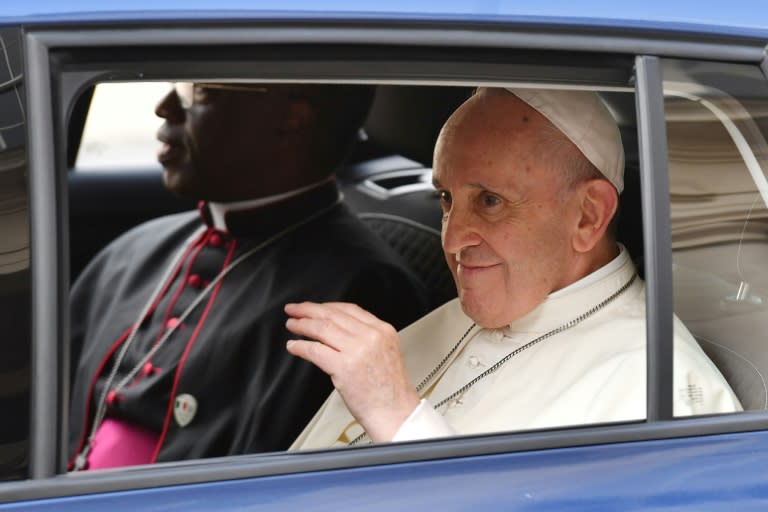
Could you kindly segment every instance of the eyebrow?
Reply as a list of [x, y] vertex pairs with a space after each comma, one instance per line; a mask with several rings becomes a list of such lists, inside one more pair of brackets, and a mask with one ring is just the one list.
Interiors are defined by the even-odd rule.
[[[501, 193], [481, 183], [477, 182], [473, 182], [468, 184], [470, 187], [490, 192], [497, 194]], [[433, 187], [437, 189], [437, 188], [441, 188], [441, 184], [439, 180], [433, 177], [432, 182]]]

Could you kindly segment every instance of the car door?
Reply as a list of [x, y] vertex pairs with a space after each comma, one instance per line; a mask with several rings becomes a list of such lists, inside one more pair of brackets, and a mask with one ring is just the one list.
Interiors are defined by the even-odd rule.
[[[118, 19], [114, 25], [78, 27], [26, 26], [24, 40], [32, 247], [32, 333], [20, 342], [32, 352], [32, 407], [28, 480], [0, 485], [0, 509], [49, 510], [166, 509], [213, 510], [347, 509], [386, 510], [427, 506], [459, 511], [476, 507], [500, 510], [680, 509], [685, 510], [763, 509], [768, 498], [761, 464], [768, 450], [768, 418], [757, 402], [749, 402], [749, 411], [733, 415], [675, 418], [672, 409], [672, 313], [692, 309], [678, 285], [679, 267], [705, 261], [721, 289], [748, 306], [763, 296], [761, 279], [750, 276], [751, 293], [732, 291], [733, 270], [725, 271], [718, 250], [723, 240], [738, 251], [740, 231], [761, 200], [763, 116], [765, 75], [760, 67], [767, 38], [640, 30], [627, 36], [608, 27], [592, 27], [586, 36], [580, 28], [547, 23], [468, 26], [435, 22], [426, 28], [383, 17], [374, 22], [347, 23], [328, 17], [308, 27], [287, 18], [278, 27], [257, 19], [243, 19], [227, 27], [198, 20], [159, 30], [150, 20], [127, 31]], [[636, 245], [647, 285], [647, 418], [643, 422], [578, 426], [304, 452], [256, 454], [67, 475], [64, 448], [69, 361], [67, 322], [68, 261], [72, 240], [67, 223], [77, 198], [64, 186], [68, 112], [86, 86], [117, 80], [173, 80], [182, 78], [257, 79], [443, 86], [527, 84], [580, 87], [620, 96], [634, 118], [625, 121], [635, 145], [634, 199], [627, 197], [623, 207], [635, 226], [624, 228], [627, 243]], [[734, 193], [748, 198], [725, 212], [728, 222], [713, 243], [706, 229], [691, 230], [691, 216], [699, 228], [722, 210], [682, 212], [677, 206], [679, 183], [689, 185], [684, 136], [700, 116], [675, 101], [712, 102], [712, 87], [748, 109], [706, 110], [709, 124], [713, 115], [736, 148], [739, 184]], [[694, 178], [693, 189], [708, 192], [683, 199], [708, 203], [714, 185]], [[710, 84], [713, 75], [729, 77], [729, 84]], [[716, 343], [733, 352], [728, 333]], [[748, 318], [765, 318], [760, 308], [753, 307]], [[740, 89], [746, 76], [757, 91]], [[737, 122], [735, 132], [728, 124], [728, 111]], [[744, 355], [758, 372], [761, 364]], [[745, 398], [756, 386], [744, 385]], [[759, 264], [760, 251], [749, 256]], [[760, 345], [749, 348], [762, 355]], [[701, 338], [714, 339], [710, 330]]]

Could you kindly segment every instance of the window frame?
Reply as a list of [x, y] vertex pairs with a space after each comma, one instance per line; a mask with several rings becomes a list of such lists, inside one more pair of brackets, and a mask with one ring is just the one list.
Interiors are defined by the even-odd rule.
[[[488, 24], [321, 21], [293, 21], [281, 23], [259, 23], [219, 26], [165, 26], [126, 29], [113, 26], [73, 26], [57, 30], [29, 27], [24, 37], [28, 116], [33, 290], [33, 383], [30, 480], [23, 487], [0, 484], [0, 501], [26, 499], [239, 478], [566, 447], [768, 429], [768, 415], [763, 413], [671, 419], [671, 330], [672, 306], [669, 210], [665, 128], [659, 57], [668, 56], [753, 63], [768, 73], [764, 53], [765, 41], [747, 37], [676, 33], [629, 31], [523, 23], [512, 26]], [[635, 60], [636, 90], [648, 310], [648, 419], [643, 422], [605, 426], [589, 426], [520, 433], [506, 433], [336, 450], [322, 450], [288, 454], [252, 455], [163, 464], [107, 474], [62, 475], [66, 460], [66, 427], [62, 425], [68, 401], [68, 256], [66, 172], [64, 110], [58, 99], [74, 97], [80, 85], [99, 79], [100, 73], [66, 57], [87, 55], [86, 60], [112, 62], [103, 48], [126, 49], [157, 47], [172, 52], [199, 45], [202, 40], [213, 46], [244, 45], [305, 44], [334, 49], [338, 45], [380, 45], [405, 55], [410, 44], [448, 54], [454, 48], [501, 51], [573, 50], [598, 56], [608, 48]], [[366, 79], [366, 62], [332, 57], [325, 61], [306, 62], [297, 73], [332, 80], [345, 73]], [[401, 80], [413, 73], [464, 83], [472, 73], [454, 71], [453, 80], [444, 63], [444, 71], [393, 66]], [[168, 73], [159, 66], [125, 62], [119, 72], [138, 80], [132, 69], [142, 66], [161, 75]], [[473, 73], [486, 72], [485, 80], [510, 80], [486, 68]], [[284, 64], [276, 61], [275, 66], [287, 79], [295, 78]], [[216, 62], [205, 69], [207, 75], [218, 68]], [[62, 80], [62, 69], [66, 69], [70, 80]], [[669, 400], [656, 400], [664, 392]]]
[[658, 57], [638, 56], [636, 60], [636, 92], [642, 214], [646, 271], [645, 280], [646, 284], [647, 390], [646, 398], [648, 423], [673, 420], [673, 307], [671, 286], [663, 286], [672, 282], [672, 264], [670, 216], [666, 123], [664, 111], [661, 62]]

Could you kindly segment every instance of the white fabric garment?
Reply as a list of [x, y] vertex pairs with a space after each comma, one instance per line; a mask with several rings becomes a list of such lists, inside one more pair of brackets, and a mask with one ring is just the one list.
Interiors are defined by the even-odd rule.
[[[636, 270], [624, 248], [608, 271], [585, 277], [587, 281], [549, 297], [533, 311], [503, 329], [474, 328], [464, 342], [422, 392], [424, 400], [402, 426], [393, 440], [398, 441], [451, 435], [534, 429], [585, 424], [643, 420], [646, 414], [646, 338], [644, 285], [639, 278], [623, 293], [606, 307], [570, 329], [545, 339], [511, 358], [498, 370], [485, 377], [458, 398], [436, 412], [432, 406], [453, 393], [512, 351], [578, 317], [613, 294], [632, 278]], [[740, 411], [741, 406], [726, 381], [681, 322], [674, 318], [674, 415], [679, 416]], [[413, 384], [419, 383], [434, 369], [472, 324], [455, 299], [401, 331], [401, 344], [407, 368]], [[334, 391], [293, 445], [292, 449], [324, 447], [348, 443], [364, 432], [346, 408], [339, 394]]]

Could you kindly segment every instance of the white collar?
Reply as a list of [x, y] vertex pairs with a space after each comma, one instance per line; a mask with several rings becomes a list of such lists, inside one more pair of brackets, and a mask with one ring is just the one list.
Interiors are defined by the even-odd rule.
[[226, 213], [234, 211], [245, 210], [256, 208], [300, 194], [323, 185], [334, 178], [330, 177], [314, 183], [295, 189], [286, 192], [255, 199], [241, 201], [221, 203], [212, 202], [208, 203], [211, 215], [213, 226], [217, 229], [223, 231], [228, 231], [225, 220]]
[[620, 252], [615, 258], [608, 263], [584, 277], [569, 285], [553, 292], [548, 295], [548, 298], [556, 298], [586, 287], [591, 284], [598, 281], [609, 274], [622, 266], [629, 257], [628, 253], [623, 245], [619, 243]]

